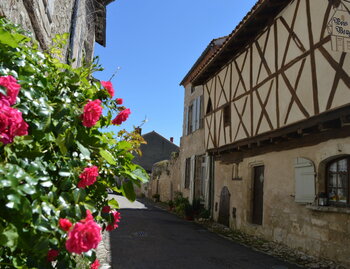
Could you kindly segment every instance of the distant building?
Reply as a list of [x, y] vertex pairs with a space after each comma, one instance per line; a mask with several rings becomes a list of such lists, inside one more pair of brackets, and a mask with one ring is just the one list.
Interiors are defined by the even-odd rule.
[[136, 156], [133, 161], [134, 163], [139, 165], [143, 167], [148, 173], [152, 173], [152, 166], [157, 162], [170, 159], [173, 152], [179, 152], [179, 147], [169, 140], [165, 138], [156, 132], [152, 131], [143, 135], [142, 136], [147, 143], [148, 144], [142, 144], [140, 148], [141, 152], [142, 152], [142, 156]]
[[[184, 133], [180, 147], [181, 169], [183, 175], [181, 184], [191, 199], [196, 197], [196, 185], [209, 159], [212, 167], [203, 179], [211, 186], [210, 205], [214, 220], [233, 228], [296, 248], [316, 256], [337, 261], [350, 268], [350, 237], [350, 90], [350, 2], [346, 0], [259, 0], [218, 49], [195, 64], [181, 84], [185, 86]], [[204, 114], [193, 112], [199, 108]], [[203, 95], [202, 100], [197, 97]]]
[[52, 44], [52, 40], [56, 34], [70, 33], [68, 43], [63, 52], [64, 60], [66, 62], [70, 59], [76, 59], [75, 65], [80, 65], [83, 59], [90, 61], [92, 59], [94, 50], [94, 43], [96, 42], [103, 46], [106, 46], [106, 6], [115, 0], [15, 0], [0, 0], [0, 16], [5, 17], [14, 23], [19, 24], [25, 29], [33, 33], [42, 50], [47, 50]]

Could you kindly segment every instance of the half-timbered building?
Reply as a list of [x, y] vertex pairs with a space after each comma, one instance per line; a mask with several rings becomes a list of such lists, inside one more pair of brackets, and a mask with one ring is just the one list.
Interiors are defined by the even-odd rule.
[[213, 189], [213, 215], [216, 220], [231, 227], [303, 250], [310, 254], [336, 260], [350, 267], [350, 159], [350, 0], [259, 0], [252, 9], [215, 52], [192, 72], [188, 83], [193, 87], [203, 87], [204, 123], [204, 147], [208, 155], [214, 157]]

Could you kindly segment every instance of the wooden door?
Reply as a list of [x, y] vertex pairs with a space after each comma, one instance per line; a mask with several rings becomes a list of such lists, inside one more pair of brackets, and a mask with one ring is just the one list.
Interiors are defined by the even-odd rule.
[[222, 190], [220, 196], [220, 204], [219, 211], [218, 222], [229, 227], [230, 215], [230, 193], [227, 187], [225, 185]]
[[253, 174], [254, 172], [253, 189], [253, 202], [252, 219], [252, 223], [255, 224], [262, 225], [263, 217], [263, 195], [264, 175], [264, 166], [257, 166], [252, 169], [254, 169]]

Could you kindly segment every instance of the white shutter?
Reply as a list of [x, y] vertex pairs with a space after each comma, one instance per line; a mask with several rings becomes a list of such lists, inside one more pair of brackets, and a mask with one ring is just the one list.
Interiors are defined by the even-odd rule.
[[192, 157], [191, 155], [191, 160], [190, 164], [191, 162], [190, 169], [190, 191], [189, 200], [191, 204], [192, 204], [194, 196], [194, 184], [195, 168], [195, 155], [193, 155]]
[[307, 159], [303, 158], [296, 158], [294, 166], [295, 178], [295, 202], [300, 203], [310, 203], [314, 202], [315, 198], [315, 170], [313, 162]]

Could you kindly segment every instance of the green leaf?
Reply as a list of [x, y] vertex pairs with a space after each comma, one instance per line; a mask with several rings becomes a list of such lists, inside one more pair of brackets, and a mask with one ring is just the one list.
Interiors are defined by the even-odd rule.
[[13, 224], [9, 223], [5, 229], [1, 232], [0, 237], [0, 245], [9, 247], [13, 252], [15, 250], [17, 245], [18, 237], [17, 229]]
[[67, 149], [65, 143], [65, 136], [61, 134], [57, 137], [56, 141], [57, 145], [58, 145], [60, 150], [63, 155], [66, 155], [67, 153]]
[[149, 181], [149, 177], [147, 173], [144, 169], [140, 168], [135, 169], [137, 170], [132, 171], [132, 172], [137, 178], [138, 179], [143, 183], [147, 183]]
[[115, 209], [119, 209], [119, 204], [114, 198], [108, 201], [108, 205]]
[[0, 29], [0, 43], [11, 47], [14, 48], [16, 48], [18, 45], [18, 43], [14, 37], [11, 33], [4, 30], [5, 29]]
[[127, 181], [129, 182], [124, 182], [122, 185], [122, 190], [124, 195], [127, 199], [131, 201], [135, 201], [136, 197], [136, 193], [135, 193], [132, 181]]
[[106, 150], [100, 149], [100, 153], [101, 157], [103, 157], [108, 163], [112, 165], [116, 165], [116, 162], [113, 156], [110, 152]]
[[76, 143], [81, 153], [85, 158], [90, 159], [90, 151], [80, 143], [77, 141], [76, 142]]
[[121, 150], [128, 150], [132, 149], [132, 147], [131, 143], [130, 143], [126, 141], [120, 141], [118, 144], [118, 149]]
[[81, 202], [85, 199], [86, 195], [86, 193], [84, 189], [76, 189], [73, 191], [73, 195], [74, 201], [77, 205], [80, 201]]

